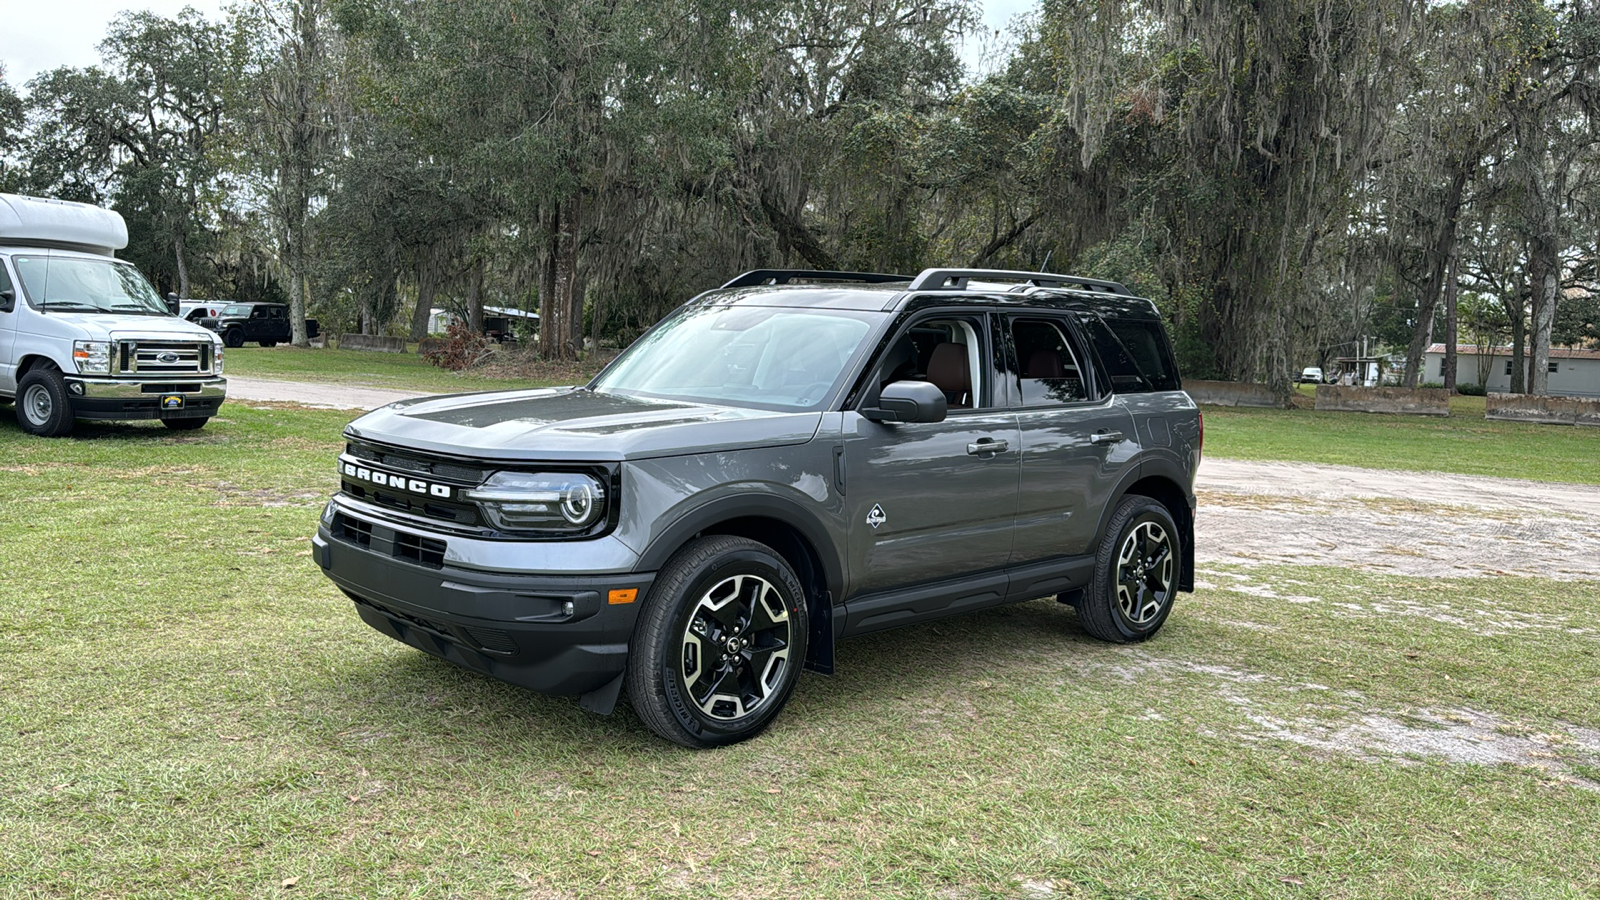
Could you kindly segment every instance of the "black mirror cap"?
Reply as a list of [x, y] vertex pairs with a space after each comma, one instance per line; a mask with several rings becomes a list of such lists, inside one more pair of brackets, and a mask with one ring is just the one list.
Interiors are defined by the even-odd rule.
[[175, 316], [180, 315], [181, 307], [179, 299], [174, 294], [169, 294], [166, 299], [166, 306], [170, 314]]
[[861, 414], [870, 420], [882, 422], [925, 423], [936, 423], [944, 420], [948, 412], [948, 402], [943, 392], [937, 386], [927, 382], [905, 380], [893, 382], [883, 388], [876, 407], [862, 409]]
[[0, 312], [11, 312], [14, 307], [16, 295], [16, 291], [12, 287], [4, 290], [0, 290]]

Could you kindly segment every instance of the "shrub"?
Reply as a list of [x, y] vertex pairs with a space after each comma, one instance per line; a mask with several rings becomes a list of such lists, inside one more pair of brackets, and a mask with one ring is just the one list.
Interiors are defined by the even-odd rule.
[[1487, 390], [1484, 385], [1471, 383], [1457, 385], [1457, 391], [1460, 395], [1479, 397], [1486, 396]]
[[1441, 389], [1445, 386], [1442, 382], [1434, 381], [1428, 381], [1419, 385], [1420, 388], [1427, 389]]
[[457, 322], [449, 325], [446, 336], [434, 347], [423, 350], [423, 358], [431, 364], [454, 371], [461, 371], [478, 365], [488, 359], [493, 352], [493, 344], [486, 336], [472, 331], [468, 325]]

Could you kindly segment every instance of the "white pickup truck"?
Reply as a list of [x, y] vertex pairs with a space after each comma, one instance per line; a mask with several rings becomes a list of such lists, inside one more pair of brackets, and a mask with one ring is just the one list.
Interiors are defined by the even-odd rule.
[[17, 421], [25, 431], [45, 437], [69, 434], [76, 419], [158, 419], [175, 430], [199, 429], [216, 413], [226, 394], [222, 341], [204, 328], [180, 318], [133, 265], [113, 258], [128, 242], [127, 228], [120, 214], [91, 205], [0, 193], [0, 403], [15, 401]]

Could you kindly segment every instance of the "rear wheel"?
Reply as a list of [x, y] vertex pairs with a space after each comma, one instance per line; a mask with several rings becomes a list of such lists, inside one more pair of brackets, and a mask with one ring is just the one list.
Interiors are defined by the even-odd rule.
[[1143, 640], [1155, 634], [1164, 624], [1176, 596], [1181, 565], [1182, 545], [1174, 519], [1164, 505], [1149, 497], [1130, 495], [1118, 503], [1097, 552], [1094, 578], [1079, 605], [1080, 621], [1090, 634], [1105, 641], [1124, 643]]
[[162, 423], [169, 429], [177, 431], [182, 431], [197, 430], [201, 428], [209, 421], [209, 417], [197, 417], [195, 418], [169, 419], [161, 419]]
[[21, 427], [31, 434], [50, 437], [66, 435], [73, 429], [74, 419], [64, 380], [60, 372], [53, 369], [34, 369], [23, 376], [19, 384], [16, 407], [16, 416]]
[[226, 346], [230, 348], [238, 348], [243, 346], [245, 342], [243, 332], [237, 328], [231, 328], [226, 331], [223, 336], [223, 340]]
[[676, 553], [659, 574], [636, 628], [625, 681], [634, 710], [645, 724], [662, 737], [693, 749], [723, 746], [755, 737], [776, 717], [791, 695], [804, 661], [808, 628], [803, 590], [788, 563], [768, 546], [738, 536], [711, 536], [695, 540]]

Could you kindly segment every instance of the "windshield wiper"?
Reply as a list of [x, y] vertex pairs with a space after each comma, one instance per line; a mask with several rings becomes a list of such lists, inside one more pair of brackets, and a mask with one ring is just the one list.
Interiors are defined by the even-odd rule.
[[99, 312], [104, 310], [97, 305], [81, 301], [69, 300], [48, 300], [41, 303], [41, 309], [73, 309]]

